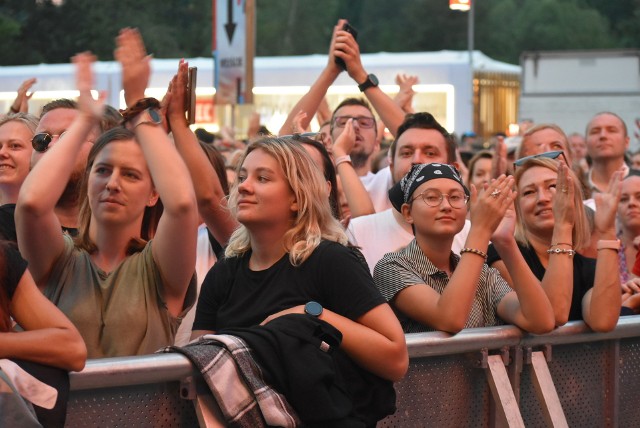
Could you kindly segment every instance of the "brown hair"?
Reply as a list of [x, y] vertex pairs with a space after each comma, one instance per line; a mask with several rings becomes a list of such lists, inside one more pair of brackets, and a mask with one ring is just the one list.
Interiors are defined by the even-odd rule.
[[[88, 190], [88, 180], [91, 169], [97, 156], [106, 145], [112, 142], [117, 141], [136, 140], [134, 133], [122, 127], [116, 127], [104, 133], [96, 140], [89, 153], [87, 160], [87, 165], [80, 186], [80, 196], [81, 200], [78, 224], [78, 235], [75, 239], [75, 245], [79, 248], [83, 249], [92, 254], [97, 248], [94, 242], [89, 238], [89, 228], [91, 220], [91, 210], [87, 194]], [[146, 244], [154, 236], [159, 221], [163, 211], [163, 207], [160, 198], [154, 206], [146, 207], [141, 227], [140, 237], [133, 237], [130, 242], [127, 251], [129, 255], [142, 250]]]

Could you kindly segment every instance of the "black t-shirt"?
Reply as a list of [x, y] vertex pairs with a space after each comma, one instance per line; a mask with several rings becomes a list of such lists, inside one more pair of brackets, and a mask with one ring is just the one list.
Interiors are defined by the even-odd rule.
[[7, 294], [9, 301], [12, 299], [19, 282], [23, 275], [27, 267], [27, 263], [21, 256], [14, 246], [10, 244], [2, 243], [0, 246], [0, 251], [4, 252], [3, 256], [5, 260], [5, 271], [3, 277], [6, 278], [6, 282], [2, 285]]
[[[588, 258], [576, 253], [573, 258], [573, 289], [572, 300], [569, 315], [569, 321], [579, 320], [583, 320], [582, 311], [582, 300], [587, 291], [593, 287], [595, 276], [596, 259]], [[546, 270], [532, 247], [525, 247], [518, 243], [518, 247], [530, 269], [539, 281], [542, 281]], [[487, 253], [487, 264], [490, 266], [501, 258], [491, 243]]]
[[305, 262], [298, 266], [291, 265], [288, 254], [264, 271], [251, 271], [248, 266], [251, 253], [250, 251], [239, 257], [225, 258], [214, 265], [205, 278], [201, 288], [193, 328], [195, 330], [217, 330], [234, 327], [247, 327], [259, 324], [270, 315], [298, 305], [303, 305], [312, 300], [319, 302], [323, 307], [354, 320], [385, 301], [375, 286], [369, 271], [357, 257], [354, 250], [330, 241], [322, 241]]
[[0, 239], [10, 241], [16, 243], [17, 239], [16, 229], [14, 217], [15, 208], [15, 204], [6, 204], [0, 206]]

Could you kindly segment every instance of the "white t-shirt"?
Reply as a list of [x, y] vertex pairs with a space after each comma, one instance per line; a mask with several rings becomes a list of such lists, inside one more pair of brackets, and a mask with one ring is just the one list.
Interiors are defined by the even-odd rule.
[[[386, 253], [394, 252], [408, 245], [413, 240], [414, 235], [403, 227], [393, 215], [393, 207], [384, 211], [369, 215], [355, 218], [350, 221], [347, 231], [347, 235], [351, 243], [359, 247], [365, 258], [372, 274], [376, 264]], [[452, 251], [457, 254], [464, 247], [470, 228], [470, 221], [465, 219], [465, 224], [463, 228], [454, 238], [452, 245]]]
[[392, 206], [388, 198], [388, 190], [394, 185], [389, 165], [374, 174], [370, 172], [366, 175], [360, 177], [361, 180], [370, 197], [376, 212], [380, 212], [392, 207]]
[[[197, 297], [199, 294], [201, 285], [210, 268], [214, 265], [217, 260], [216, 256], [213, 251], [210, 243], [207, 229], [205, 224], [201, 224], [198, 229], [197, 242], [197, 255], [195, 268], [197, 277]], [[197, 304], [193, 306], [184, 317], [176, 333], [174, 344], [180, 346], [184, 346], [189, 342]]]

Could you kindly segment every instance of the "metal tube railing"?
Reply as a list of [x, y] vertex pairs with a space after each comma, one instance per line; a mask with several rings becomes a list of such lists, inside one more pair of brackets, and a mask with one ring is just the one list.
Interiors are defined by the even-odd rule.
[[[609, 340], [640, 336], [640, 316], [628, 316], [620, 319], [615, 330], [607, 333], [594, 333], [582, 322], [571, 322], [545, 335], [534, 335], [526, 333], [514, 326], [506, 326], [466, 329], [455, 335], [439, 332], [406, 334], [406, 337], [410, 358], [451, 355], [477, 351], [485, 349], [492, 350], [516, 346], [558, 345]], [[181, 380], [196, 373], [191, 363], [184, 355], [174, 353], [139, 356], [97, 359], [88, 361], [84, 371], [70, 374], [71, 390], [93, 389], [116, 386], [123, 386]]]

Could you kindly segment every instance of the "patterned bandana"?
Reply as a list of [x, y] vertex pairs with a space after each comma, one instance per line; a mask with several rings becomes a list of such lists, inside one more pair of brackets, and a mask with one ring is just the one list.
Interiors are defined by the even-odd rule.
[[447, 178], [456, 181], [462, 186], [466, 195], [470, 196], [469, 190], [464, 184], [457, 169], [449, 164], [431, 163], [433, 164], [422, 164], [414, 165], [410, 171], [397, 183], [388, 191], [389, 198], [394, 208], [400, 212], [403, 204], [409, 201], [414, 191], [422, 184], [430, 180], [440, 178]]

